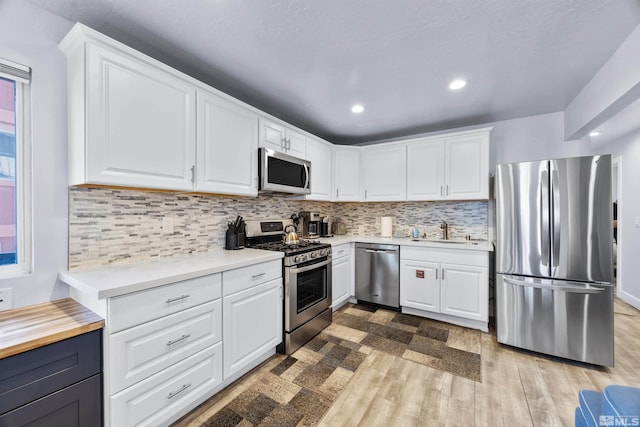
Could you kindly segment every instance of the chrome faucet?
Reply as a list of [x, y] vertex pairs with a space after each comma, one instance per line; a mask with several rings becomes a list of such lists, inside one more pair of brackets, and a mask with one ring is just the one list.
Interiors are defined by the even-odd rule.
[[448, 224], [443, 220], [440, 226], [440, 229], [442, 229], [442, 239], [444, 240], [448, 240]]

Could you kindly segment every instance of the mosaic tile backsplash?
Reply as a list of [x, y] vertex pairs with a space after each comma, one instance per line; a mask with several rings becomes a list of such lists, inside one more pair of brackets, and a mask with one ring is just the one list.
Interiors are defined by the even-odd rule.
[[[441, 235], [440, 224], [442, 220], [449, 223], [449, 238], [463, 238], [468, 235], [478, 239], [487, 239], [487, 201], [439, 202], [333, 203], [300, 200], [277, 194], [265, 194], [255, 198], [106, 188], [73, 187], [69, 189], [69, 270], [107, 265], [118, 263], [140, 261], [183, 253], [202, 252], [223, 248], [227, 223], [240, 214], [246, 219], [287, 218], [294, 212], [315, 211], [345, 222], [348, 235], [380, 235], [380, 216], [394, 216], [394, 230], [408, 234], [415, 227], [432, 238]], [[174, 231], [171, 235], [163, 234], [163, 217], [171, 217], [174, 222]]]

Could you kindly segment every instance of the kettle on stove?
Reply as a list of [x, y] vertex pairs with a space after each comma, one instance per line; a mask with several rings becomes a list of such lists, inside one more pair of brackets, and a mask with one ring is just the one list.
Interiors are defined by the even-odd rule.
[[300, 242], [296, 231], [296, 227], [293, 225], [288, 225], [285, 227], [284, 238], [284, 243], [287, 244], [297, 244]]

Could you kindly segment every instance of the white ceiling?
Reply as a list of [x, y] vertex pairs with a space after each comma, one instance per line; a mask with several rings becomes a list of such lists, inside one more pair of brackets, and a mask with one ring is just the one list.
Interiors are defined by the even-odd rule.
[[[142, 0], [31, 0], [31, 2], [71, 21], [79, 21], [269, 113], [335, 143], [353, 144], [563, 110], [640, 22], [640, 0]], [[458, 76], [468, 79], [467, 87], [455, 93], [447, 88], [449, 81]], [[366, 112], [355, 116], [349, 111], [353, 103], [363, 103]]]

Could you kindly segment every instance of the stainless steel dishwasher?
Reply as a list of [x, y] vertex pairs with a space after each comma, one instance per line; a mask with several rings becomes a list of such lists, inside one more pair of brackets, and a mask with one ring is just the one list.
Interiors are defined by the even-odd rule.
[[356, 243], [355, 289], [356, 299], [363, 301], [392, 307], [399, 308], [399, 275], [400, 249], [398, 245], [365, 243]]

